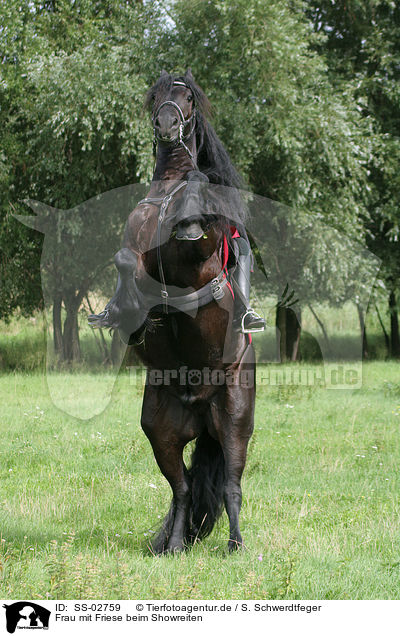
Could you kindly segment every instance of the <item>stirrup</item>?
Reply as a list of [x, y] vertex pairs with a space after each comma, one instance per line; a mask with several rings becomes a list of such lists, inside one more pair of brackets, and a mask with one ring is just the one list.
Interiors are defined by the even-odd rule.
[[259, 317], [264, 323], [263, 327], [256, 327], [249, 329], [245, 329], [244, 322], [245, 322], [245, 318], [250, 314], [254, 314], [258, 316], [254, 310], [250, 307], [249, 307], [243, 315], [242, 317], [241, 324], [241, 332], [245, 334], [249, 333], [253, 333], [262, 332], [265, 330], [265, 321], [260, 317]]

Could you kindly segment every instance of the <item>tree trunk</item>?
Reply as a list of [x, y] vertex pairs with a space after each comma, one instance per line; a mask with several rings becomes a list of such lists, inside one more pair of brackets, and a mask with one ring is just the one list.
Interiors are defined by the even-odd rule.
[[321, 329], [323, 336], [327, 352], [330, 356], [331, 351], [329, 339], [328, 334], [325, 327], [323, 323], [316, 313], [311, 304], [308, 304], [309, 308], [317, 323]]
[[392, 357], [396, 358], [400, 357], [400, 342], [399, 323], [397, 306], [395, 290], [391, 290], [389, 296], [389, 302], [390, 324], [390, 348]]
[[54, 350], [55, 354], [59, 359], [63, 359], [63, 342], [62, 329], [61, 312], [62, 300], [61, 295], [56, 295], [53, 301], [53, 312], [52, 316], [53, 322], [53, 330]]
[[384, 335], [385, 345], [388, 357], [390, 354], [390, 339], [385, 327], [385, 326], [381, 317], [377, 303], [375, 303], [375, 307], [380, 324]]
[[64, 302], [67, 316], [64, 323], [63, 340], [63, 346], [64, 360], [68, 362], [76, 362], [80, 361], [81, 357], [78, 322], [78, 312], [81, 302], [80, 298], [78, 299], [74, 293], [64, 297]]
[[[92, 329], [93, 334], [96, 341], [99, 345], [100, 350], [103, 355], [103, 363], [108, 363], [110, 360], [110, 353], [111, 355], [111, 359], [114, 365], [112, 357], [112, 346], [110, 352], [110, 347], [108, 346], [103, 333], [103, 329], [99, 328], [101, 329], [95, 330], [97, 329]], [[89, 296], [86, 294], [86, 300], [91, 314], [94, 314], [95, 312], [90, 302]], [[96, 332], [97, 330], [99, 333], [101, 343], [97, 341]], [[115, 340], [113, 338], [112, 342]]]
[[278, 358], [280, 362], [293, 361], [297, 361], [301, 332], [301, 326], [296, 314], [292, 309], [285, 307], [277, 306], [276, 313], [277, 342], [278, 352]]
[[286, 317], [285, 308], [277, 305], [276, 312], [276, 327], [277, 349], [277, 357], [278, 361], [283, 362], [287, 362], [286, 347]]
[[361, 333], [362, 345], [362, 359], [368, 359], [368, 345], [367, 338], [365, 321], [363, 309], [360, 305], [356, 303], [358, 314]]

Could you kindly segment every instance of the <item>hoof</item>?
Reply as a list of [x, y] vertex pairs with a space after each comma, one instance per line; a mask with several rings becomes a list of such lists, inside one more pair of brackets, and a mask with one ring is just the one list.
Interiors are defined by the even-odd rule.
[[143, 344], [144, 340], [145, 333], [145, 329], [140, 330], [134, 334], [129, 335], [121, 329], [119, 329], [119, 335], [122, 342], [126, 345], [130, 346]]
[[183, 541], [175, 540], [169, 540], [168, 543], [161, 543], [156, 542], [155, 545], [151, 545], [152, 551], [155, 555], [176, 555], [181, 553], [185, 551], [186, 547]]
[[173, 555], [177, 555], [185, 551], [185, 546], [181, 543], [179, 544], [168, 545], [168, 546], [164, 553], [166, 554]]
[[169, 543], [167, 547], [161, 546], [149, 546], [151, 553], [155, 556], [167, 556], [172, 555], [172, 556], [180, 554], [185, 550], [185, 546], [183, 544], [179, 545], [169, 545]]
[[229, 539], [228, 544], [228, 548], [229, 552], [236, 552], [241, 550], [245, 550], [245, 546], [242, 539], [240, 537], [240, 540], [234, 539]]

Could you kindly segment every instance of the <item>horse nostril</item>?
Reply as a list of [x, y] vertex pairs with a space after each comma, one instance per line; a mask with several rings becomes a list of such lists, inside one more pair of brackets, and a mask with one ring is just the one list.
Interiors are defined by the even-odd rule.
[[155, 121], [155, 125], [156, 127], [160, 127], [160, 121], [158, 117], [157, 118]]
[[172, 126], [176, 126], [178, 123], [178, 119], [175, 117], [172, 122]]

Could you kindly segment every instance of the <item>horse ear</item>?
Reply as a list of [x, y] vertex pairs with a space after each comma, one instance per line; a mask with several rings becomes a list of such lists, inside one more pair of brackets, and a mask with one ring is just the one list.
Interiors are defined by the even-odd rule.
[[190, 67], [186, 70], [185, 77], [189, 80], [194, 81], [194, 78], [192, 74], [191, 68]]
[[164, 77], [169, 75], [169, 74], [164, 68], [161, 72], [160, 77]]

